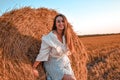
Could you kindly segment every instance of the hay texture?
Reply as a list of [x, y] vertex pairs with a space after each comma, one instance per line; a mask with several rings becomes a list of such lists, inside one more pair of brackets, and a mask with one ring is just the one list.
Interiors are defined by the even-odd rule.
[[[29, 7], [24, 7], [24, 8], [13, 10], [4, 14], [1, 16], [0, 17], [0, 67], [0, 80], [35, 80], [37, 79], [33, 76], [32, 69], [32, 65], [39, 51], [41, 42], [41, 38], [43, 34], [47, 34], [51, 30], [53, 22], [54, 17], [58, 14], [55, 10], [44, 8], [32, 9]], [[84, 53], [78, 53], [70, 56], [71, 61], [73, 70], [74, 70], [77, 80], [85, 80], [87, 79], [86, 60], [86, 54]], [[39, 76], [40, 74], [39, 80], [45, 80], [46, 76], [45, 75], [44, 69], [42, 68], [42, 64], [37, 68], [39, 71]], [[73, 38], [76, 38], [76, 36], [77, 35], [73, 34]], [[79, 45], [78, 43], [76, 46], [76, 50], [79, 52], [77, 49], [77, 45]]]

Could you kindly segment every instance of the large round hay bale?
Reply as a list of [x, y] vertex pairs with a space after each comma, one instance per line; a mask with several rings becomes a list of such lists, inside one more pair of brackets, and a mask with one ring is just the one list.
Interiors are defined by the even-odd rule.
[[[55, 10], [44, 8], [32, 9], [28, 7], [24, 7], [24, 8], [13, 10], [4, 14], [1, 16], [0, 17], [0, 61], [0, 72], [3, 72], [1, 73], [0, 74], [0, 78], [4, 80], [35, 80], [35, 79], [32, 72], [32, 65], [38, 53], [40, 48], [41, 40], [42, 35], [47, 33], [50, 32], [50, 31], [52, 27], [54, 17], [58, 14]], [[85, 80], [87, 79], [86, 64], [86, 55], [85, 53], [81, 54], [79, 53], [77, 54], [71, 55], [70, 58], [72, 63], [72, 67], [75, 73], [77, 80]], [[40, 75], [39, 80], [45, 80], [45, 73], [42, 67], [42, 65], [41, 64], [38, 68], [39, 72]], [[77, 49], [77, 46], [76, 47]]]

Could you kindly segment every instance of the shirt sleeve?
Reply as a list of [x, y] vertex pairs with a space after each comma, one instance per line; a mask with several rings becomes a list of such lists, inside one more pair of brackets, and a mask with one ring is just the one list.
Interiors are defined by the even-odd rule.
[[44, 39], [44, 37], [42, 37], [42, 41], [40, 51], [39, 49], [39, 54], [37, 56], [36, 61], [48, 61], [49, 55], [51, 48], [49, 45], [49, 43], [48, 45]]

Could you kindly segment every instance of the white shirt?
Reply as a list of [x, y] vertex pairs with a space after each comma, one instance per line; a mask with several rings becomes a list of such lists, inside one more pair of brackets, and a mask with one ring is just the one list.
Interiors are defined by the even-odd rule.
[[63, 38], [63, 43], [59, 41], [56, 35], [51, 31], [49, 34], [43, 36], [42, 39], [41, 48], [38, 55], [36, 59], [36, 61], [48, 61], [50, 57], [51, 58], [52, 57], [60, 59], [62, 56], [70, 54], [70, 52], [66, 45], [65, 39], [64, 35], [63, 37], [62, 40]]

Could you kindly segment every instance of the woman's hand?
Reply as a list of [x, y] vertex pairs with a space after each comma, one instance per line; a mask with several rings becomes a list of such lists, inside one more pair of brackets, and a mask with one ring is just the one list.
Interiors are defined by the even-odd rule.
[[74, 76], [66, 74], [65, 73], [62, 80], [76, 80]]
[[39, 76], [38, 70], [34, 68], [33, 67], [33, 72], [34, 76], [38, 78]]
[[34, 76], [38, 78], [39, 76], [38, 70], [36, 69], [40, 62], [41, 61], [35, 61], [33, 65], [33, 72]]

